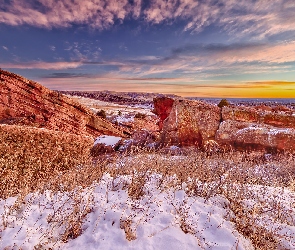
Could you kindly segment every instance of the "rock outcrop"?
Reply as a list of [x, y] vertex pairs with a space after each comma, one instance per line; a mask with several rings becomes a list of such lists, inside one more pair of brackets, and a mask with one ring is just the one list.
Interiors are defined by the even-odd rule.
[[268, 125], [264, 124], [244, 122], [240, 122], [229, 120], [221, 123], [216, 135], [216, 141], [221, 145], [230, 145], [238, 149], [260, 150], [264, 150], [269, 152], [276, 151], [295, 151], [295, 130], [291, 128], [278, 128]]
[[95, 115], [88, 109], [70, 98], [56, 92], [50, 90], [35, 82], [4, 70], [0, 70], [0, 123], [15, 124], [46, 128], [52, 130], [60, 131], [96, 137], [102, 134], [111, 135], [124, 136], [124, 133], [117, 128], [111, 123]]
[[231, 106], [233, 107], [224, 107], [222, 110], [222, 122], [216, 134], [216, 141], [221, 145], [230, 145], [235, 148], [244, 149], [254, 149], [270, 151], [295, 151], [295, 112], [287, 108], [271, 108], [259, 106], [260, 107]]
[[[163, 115], [159, 117], [163, 120], [167, 114], [169, 116], [163, 121], [163, 125], [161, 137], [161, 143], [166, 145], [192, 146], [190, 145], [203, 146], [207, 140], [214, 139], [215, 135], [220, 123], [221, 115], [221, 109], [215, 105], [200, 101], [192, 101], [180, 99], [171, 100], [163, 99], [159, 99], [154, 102], [156, 113]], [[167, 110], [165, 110], [165, 105], [167, 105]], [[173, 103], [171, 109], [170, 107], [171, 103]]]
[[291, 151], [295, 152], [295, 113], [292, 109], [282, 106], [273, 107], [261, 106], [225, 106], [221, 109], [215, 105], [200, 101], [193, 101], [177, 99], [159, 99], [154, 102], [156, 112], [162, 121], [161, 139], [161, 143], [165, 145], [190, 146], [196, 146], [215, 151], [220, 146], [229, 146], [239, 149], [249, 149], [269, 151]]

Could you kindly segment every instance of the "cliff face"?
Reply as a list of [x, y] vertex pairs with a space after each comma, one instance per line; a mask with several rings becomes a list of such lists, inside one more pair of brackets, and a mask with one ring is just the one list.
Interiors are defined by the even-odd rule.
[[89, 136], [96, 137], [102, 134], [124, 136], [124, 133], [107, 121], [92, 114], [90, 110], [70, 98], [56, 92], [52, 91], [37, 83], [15, 74], [0, 69], [0, 123], [27, 125], [35, 127], [41, 127], [53, 130], [60, 131]]

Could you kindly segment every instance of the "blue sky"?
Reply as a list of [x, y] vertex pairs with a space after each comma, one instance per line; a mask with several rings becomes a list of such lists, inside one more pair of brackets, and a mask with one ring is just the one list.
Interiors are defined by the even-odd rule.
[[133, 0], [3, 0], [0, 3], [0, 67], [37, 81], [51, 89], [70, 90], [105, 90], [173, 93], [185, 96], [231, 97], [295, 97], [295, 0], [155, 0], [149, 1]]

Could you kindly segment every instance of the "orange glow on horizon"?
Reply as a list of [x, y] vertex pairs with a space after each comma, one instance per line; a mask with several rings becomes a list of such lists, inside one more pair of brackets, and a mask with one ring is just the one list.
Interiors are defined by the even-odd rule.
[[173, 83], [156, 83], [147, 81], [138, 83], [130, 82], [117, 82], [110, 79], [61, 79], [42, 79], [41, 84], [53, 90], [86, 91], [101, 91], [105, 90], [121, 92], [148, 92], [168, 94], [174, 94], [185, 97], [206, 97], [229, 98], [295, 98], [295, 82], [272, 81], [250, 82], [224, 84], [206, 83], [199, 84], [187, 83], [183, 84]]

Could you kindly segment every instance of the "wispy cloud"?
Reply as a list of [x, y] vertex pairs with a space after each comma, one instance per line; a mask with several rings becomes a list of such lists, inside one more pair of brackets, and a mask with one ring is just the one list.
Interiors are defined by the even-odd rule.
[[36, 69], [55, 70], [70, 69], [77, 68], [83, 64], [79, 62], [45, 62], [37, 61], [39, 62], [35, 62], [17, 63], [2, 63], [1, 66], [2, 68], [13, 69]]
[[211, 60], [231, 63], [242, 62], [255, 62], [278, 63], [295, 62], [295, 42], [291, 42], [285, 43], [286, 42], [277, 44], [255, 43], [245, 43], [243, 44], [239, 43], [229, 44], [208, 44], [204, 45], [200, 44], [195, 44], [187, 45], [180, 47], [172, 49], [172, 53], [170, 57], [167, 58], [167, 60], [175, 58], [187, 57], [191, 56], [198, 60], [206, 59], [206, 61]]
[[2, 46], [3, 49], [7, 51], [9, 51], [9, 50], [6, 46]]
[[48, 29], [62, 27], [69, 27], [75, 24], [87, 25], [92, 28], [101, 30], [110, 28], [114, 25], [119, 24], [129, 19], [142, 20], [150, 24], [157, 24], [164, 23], [168, 25], [180, 20], [185, 23], [183, 29], [192, 32], [198, 32], [202, 30], [206, 27], [213, 24], [221, 27], [230, 34], [237, 36], [251, 35], [260, 38], [281, 33], [288, 31], [295, 31], [295, 5], [293, 0], [278, 0], [274, 1], [258, 0], [254, 1], [244, 0], [208, 0], [204, 1], [198, 0], [151, 0], [146, 3], [141, 0], [85, 0], [81, 1], [75, 0], [61, 0], [57, 1], [53, 0], [30, 0], [26, 1], [20, 0], [12, 0], [0, 2], [0, 23], [17, 26], [25, 24]]
[[49, 48], [51, 51], [55, 51], [56, 49], [56, 47], [52, 45], [50, 45]]

